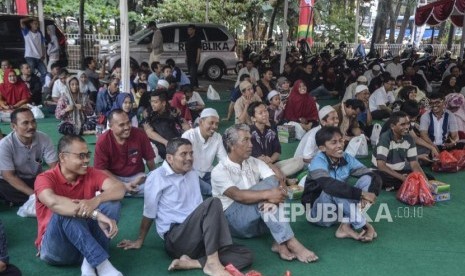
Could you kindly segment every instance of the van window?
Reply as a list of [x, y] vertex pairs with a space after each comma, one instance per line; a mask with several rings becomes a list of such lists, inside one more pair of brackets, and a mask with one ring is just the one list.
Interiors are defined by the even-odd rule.
[[6, 20], [8, 21], [0, 21], [0, 38], [1, 36], [3, 41], [12, 42], [18, 42], [23, 40], [21, 30], [19, 23], [20, 22]]
[[163, 42], [166, 43], [174, 43], [175, 32], [175, 28], [171, 27], [164, 27], [166, 28], [162, 28], [161, 30], [163, 38]]
[[[181, 26], [183, 27], [179, 27], [179, 42], [186, 42], [188, 37], [187, 30], [187, 26]], [[206, 41], [204, 32], [202, 27], [196, 27], [196, 35], [199, 36], [200, 40], [202, 41]]]
[[150, 44], [152, 40], [153, 34], [152, 32], [151, 34], [149, 34], [137, 43], [140, 45]]
[[204, 30], [208, 39], [208, 41], [226, 41], [228, 40], [228, 36], [221, 30], [219, 28], [205, 27], [204, 26]]

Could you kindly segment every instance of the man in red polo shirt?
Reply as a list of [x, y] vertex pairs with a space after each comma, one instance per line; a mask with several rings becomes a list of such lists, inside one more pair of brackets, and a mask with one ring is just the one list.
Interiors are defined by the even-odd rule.
[[145, 172], [144, 159], [150, 172], [155, 169], [155, 161], [154, 163], [155, 154], [148, 137], [142, 129], [132, 127], [127, 113], [120, 109], [116, 109], [111, 112], [108, 117], [110, 129], [98, 138], [95, 148], [94, 167], [103, 170], [108, 174], [117, 178], [124, 183], [128, 194], [136, 196], [143, 196], [144, 189], [143, 184], [146, 178]]
[[115, 237], [118, 231], [117, 222], [119, 218], [121, 205], [119, 201], [124, 197], [125, 189], [122, 183], [99, 170], [89, 167], [90, 155], [86, 142], [82, 137], [75, 135], [66, 135], [61, 138], [58, 144], [59, 165], [37, 176], [35, 184], [35, 192], [37, 199], [36, 205], [38, 225], [38, 235], [35, 243], [39, 251], [41, 260], [53, 265], [70, 265], [82, 262], [81, 270], [83, 275], [110, 275], [114, 276], [123, 275], [109, 262], [109, 243], [111, 238]]

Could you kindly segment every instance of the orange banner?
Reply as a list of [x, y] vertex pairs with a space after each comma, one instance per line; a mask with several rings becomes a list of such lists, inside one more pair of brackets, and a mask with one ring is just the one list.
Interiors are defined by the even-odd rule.
[[16, 0], [16, 2], [17, 14], [22, 15], [28, 15], [28, 9], [27, 0]]

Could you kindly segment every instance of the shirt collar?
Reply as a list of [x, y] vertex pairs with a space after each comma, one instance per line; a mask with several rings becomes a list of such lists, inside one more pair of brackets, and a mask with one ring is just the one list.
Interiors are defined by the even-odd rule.
[[196, 127], [194, 131], [196, 132], [201, 142], [204, 144], [208, 141], [206, 140], [205, 140], [201, 133], [200, 128], [201, 127]]

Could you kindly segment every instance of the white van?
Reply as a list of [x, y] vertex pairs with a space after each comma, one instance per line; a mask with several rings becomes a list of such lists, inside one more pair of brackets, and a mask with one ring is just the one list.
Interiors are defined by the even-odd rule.
[[[195, 24], [196, 28], [196, 34], [199, 35], [202, 42], [202, 48], [199, 67], [199, 73], [204, 74], [209, 80], [220, 80], [225, 72], [235, 69], [238, 58], [235, 50], [236, 44], [234, 39], [224, 26], [213, 24], [200, 24]], [[163, 47], [164, 51], [161, 57], [161, 64], [165, 63], [167, 59], [173, 59], [178, 66], [187, 72], [185, 48], [185, 43], [188, 37], [187, 28], [190, 23], [164, 23], [156, 25], [162, 32], [164, 44]], [[153, 32], [149, 29], [144, 29], [130, 36], [129, 41], [130, 55], [131, 63], [139, 65], [143, 61], [148, 62], [150, 53], [148, 47], [152, 40]], [[119, 41], [105, 46], [100, 49], [99, 56], [99, 61], [106, 57], [107, 63], [107, 68], [110, 69], [121, 62], [120, 45]]]

